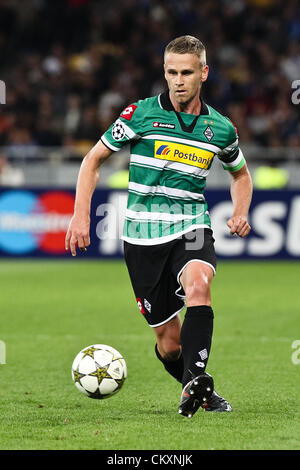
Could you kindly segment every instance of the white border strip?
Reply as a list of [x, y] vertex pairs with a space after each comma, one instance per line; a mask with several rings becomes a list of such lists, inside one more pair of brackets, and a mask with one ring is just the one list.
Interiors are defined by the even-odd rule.
[[156, 245], [160, 244], [179, 238], [183, 235], [198, 228], [207, 228], [211, 229], [211, 227], [205, 224], [193, 224], [189, 226], [189, 227], [182, 231], [174, 234], [162, 237], [152, 238], [148, 239], [136, 238], [131, 238], [124, 235], [122, 235], [121, 239], [129, 243], [136, 245]]
[[138, 137], [139, 137], [126, 123], [119, 118], [115, 121], [114, 126], [115, 124], [119, 124], [123, 127], [124, 127], [126, 135], [129, 139], [134, 139]]
[[158, 324], [152, 325], [148, 323], [149, 326], [153, 328], [158, 327], [168, 322], [173, 318], [176, 316], [184, 309], [185, 305], [185, 303], [180, 309], [169, 317], [169, 318]]
[[223, 149], [224, 152], [227, 153], [225, 152], [230, 152], [238, 147], [239, 139], [237, 138], [234, 142]]
[[204, 177], [208, 175], [209, 171], [196, 166], [192, 165], [185, 164], [181, 162], [175, 162], [170, 160], [144, 156], [137, 154], [132, 154], [131, 156], [130, 163], [137, 166], [145, 166], [168, 170], [179, 171], [193, 176], [200, 177], [198, 176]]
[[204, 201], [204, 195], [199, 193], [195, 193], [190, 191], [173, 188], [166, 186], [161, 186], [159, 185], [155, 186], [151, 186], [133, 182], [129, 182], [128, 190], [135, 192], [134, 191], [144, 194], [143, 195], [155, 194], [153, 195], [164, 195], [172, 197], [192, 199], [198, 201]]
[[205, 177], [209, 174], [209, 170], [194, 166], [178, 162], [171, 161], [167, 161], [166, 170], [182, 171], [182, 172], [190, 174], [199, 177], [199, 176], [204, 177]]
[[133, 219], [140, 220], [150, 220], [159, 221], [161, 220], [173, 222], [188, 220], [192, 220], [204, 215], [209, 214], [209, 211], [199, 213], [194, 215], [178, 213], [156, 212], [138, 211], [134, 211], [130, 209], [126, 209], [126, 217]]
[[109, 148], [109, 149], [113, 151], [117, 151], [121, 150], [120, 148], [116, 147], [111, 144], [110, 143], [107, 139], [104, 134], [101, 137], [101, 139], [104, 145]]
[[153, 157], [149, 157], [137, 154], [131, 154], [130, 161], [130, 163], [136, 163], [142, 165], [150, 166], [154, 166], [159, 168], [163, 168], [167, 164], [167, 160], [159, 159], [157, 159]]
[[231, 168], [236, 166], [241, 162], [244, 157], [243, 153], [240, 148], [239, 151], [237, 158], [234, 161], [230, 162], [226, 162], [222, 161], [223, 165], [224, 165]]
[[175, 294], [182, 299], [186, 298], [185, 297], [185, 295], [178, 294], [178, 293], [183, 287], [181, 284], [179, 279], [182, 273], [186, 266], [192, 262], [199, 262], [207, 265], [210, 266], [213, 271], [215, 277], [216, 273], [216, 271], [213, 265], [203, 260], [197, 259], [191, 259], [193, 260], [189, 260], [181, 269], [178, 273], [177, 276], [177, 281], [179, 285], [179, 288], [176, 289]]
[[161, 99], [160, 98], [161, 94], [159, 94], [158, 97], [158, 102], [161, 109], [163, 109], [162, 105], [161, 104]]

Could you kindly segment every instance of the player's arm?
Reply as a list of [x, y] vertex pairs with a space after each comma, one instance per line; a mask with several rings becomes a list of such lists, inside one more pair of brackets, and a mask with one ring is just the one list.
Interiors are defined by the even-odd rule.
[[232, 179], [230, 191], [233, 204], [233, 215], [227, 222], [231, 235], [236, 234], [235, 233], [241, 237], [247, 236], [251, 229], [251, 228], [247, 220], [249, 209], [252, 197], [252, 180], [246, 163], [238, 170], [231, 173]]
[[112, 150], [108, 149], [100, 139], [95, 146], [90, 150], [84, 158], [81, 165], [77, 181], [75, 203], [73, 216], [70, 222], [65, 241], [65, 246], [66, 250], [70, 249], [73, 256], [76, 256], [76, 244], [81, 251], [86, 251], [86, 247], [90, 245], [90, 208], [92, 196], [99, 179], [101, 164], [111, 155]]

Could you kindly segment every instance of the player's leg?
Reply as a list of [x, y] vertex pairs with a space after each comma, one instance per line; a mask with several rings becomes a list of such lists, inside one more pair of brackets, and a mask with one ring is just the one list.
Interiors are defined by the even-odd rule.
[[[155, 349], [157, 357], [163, 364], [166, 370], [184, 386], [194, 377], [204, 372], [210, 350], [212, 331], [212, 320], [208, 327], [205, 323], [208, 316], [210, 321], [212, 312], [210, 305], [210, 285], [214, 272], [209, 265], [196, 261], [188, 264], [182, 273], [180, 280], [186, 294], [187, 313], [184, 322], [185, 327], [182, 333], [181, 322], [179, 315], [160, 326], [154, 328], [157, 342]], [[198, 358], [193, 361], [193, 355], [196, 345]], [[185, 357], [182, 353], [181, 345], [182, 341], [185, 347]], [[203, 355], [208, 355], [202, 360], [198, 354], [198, 350]], [[184, 367], [184, 359], [186, 360], [187, 367]], [[199, 349], [199, 344], [203, 345], [202, 349]], [[195, 329], [189, 333], [191, 327]], [[199, 318], [200, 320], [200, 334], [199, 331]], [[191, 375], [189, 369], [193, 371]], [[192, 338], [192, 344], [189, 343]]]
[[184, 365], [182, 356], [180, 339], [181, 325], [181, 321], [179, 315], [177, 315], [169, 321], [160, 326], [153, 328], [156, 336], [156, 341], [155, 350], [157, 357], [163, 364], [167, 372], [169, 373], [177, 380], [181, 383], [184, 370]]
[[[225, 399], [215, 392], [212, 377], [205, 373], [211, 347], [213, 331], [213, 321], [214, 315], [211, 306], [211, 295], [210, 288], [214, 273], [212, 267], [200, 262], [195, 261], [188, 264], [181, 274], [180, 281], [186, 295], [187, 312], [181, 330], [181, 336], [182, 354], [185, 366], [182, 382], [183, 386], [183, 391], [179, 411], [183, 413], [187, 416], [192, 416], [197, 409], [201, 406], [207, 411], [220, 412], [225, 412], [232, 411], [232, 407]], [[191, 393], [196, 395], [197, 393], [206, 398], [204, 403], [196, 401], [196, 405], [191, 398]]]
[[168, 266], [168, 258], [173, 245], [171, 243], [155, 246], [136, 246], [124, 242], [124, 251], [125, 259], [138, 306], [143, 316], [155, 333], [156, 337], [156, 341], [155, 350], [157, 358], [162, 362], [166, 370], [177, 380], [181, 383], [183, 372], [183, 361], [181, 353], [180, 338], [181, 323], [179, 313], [184, 307], [184, 301], [174, 294], [175, 290], [177, 286], [173, 278], [170, 274], [170, 270]]
[[181, 275], [180, 282], [185, 293], [187, 309], [181, 330], [181, 340], [182, 350], [185, 366], [182, 383], [183, 387], [194, 377], [204, 372], [208, 361], [211, 346], [213, 331], [213, 321], [214, 315], [211, 306], [211, 293], [210, 289], [212, 280], [214, 275], [214, 272], [211, 266], [200, 261], [191, 261], [184, 269]]
[[214, 389], [213, 379], [205, 370], [210, 350], [213, 326], [213, 312], [211, 306], [211, 298], [210, 287], [216, 268], [216, 257], [214, 247], [214, 238], [210, 228], [192, 230], [177, 241], [175, 248], [172, 252], [172, 272], [176, 280], [175, 294], [185, 300], [187, 308], [181, 331], [181, 343], [184, 368], [182, 383], [183, 388], [178, 412], [186, 416], [192, 416], [196, 410], [210, 399]]
[[212, 377], [205, 372], [211, 346], [213, 327], [213, 312], [211, 308], [211, 301], [210, 286], [214, 273], [212, 267], [199, 260], [191, 260], [184, 268], [180, 277], [180, 282], [185, 293], [187, 308], [186, 313], [181, 330], [181, 336], [182, 354], [184, 362], [184, 371], [182, 381], [183, 389], [178, 412], [185, 416], [192, 417], [199, 407], [207, 403], [213, 394], [214, 384]]

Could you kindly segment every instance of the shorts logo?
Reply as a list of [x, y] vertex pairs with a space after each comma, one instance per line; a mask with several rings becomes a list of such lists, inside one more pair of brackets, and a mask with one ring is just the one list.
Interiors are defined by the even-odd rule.
[[139, 309], [144, 316], [146, 313], [146, 312], [143, 306], [141, 298], [136, 298], [136, 299], [138, 306]]
[[113, 140], [119, 141], [123, 139], [126, 133], [124, 125], [120, 121], [115, 123], [112, 129], [112, 137], [115, 139]]
[[144, 299], [144, 304], [145, 308], [149, 311], [150, 314], [151, 312], [151, 304], [146, 300], [148, 299]]
[[189, 165], [195, 166], [204, 169], [208, 169], [211, 165], [214, 153], [210, 151], [188, 145], [171, 142], [155, 141], [154, 156], [156, 158], [183, 163]]
[[135, 111], [137, 107], [136, 105], [132, 104], [131, 105], [124, 109], [120, 116], [125, 119], [129, 121], [131, 120], [132, 116]]

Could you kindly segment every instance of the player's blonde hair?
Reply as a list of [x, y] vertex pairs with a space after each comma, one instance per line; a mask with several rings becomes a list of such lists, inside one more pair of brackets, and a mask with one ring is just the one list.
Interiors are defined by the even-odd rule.
[[201, 41], [195, 37], [189, 35], [185, 35], [176, 38], [167, 45], [165, 49], [165, 55], [170, 52], [180, 54], [194, 54], [199, 57], [200, 63], [202, 66], [206, 65], [206, 51], [205, 47]]

